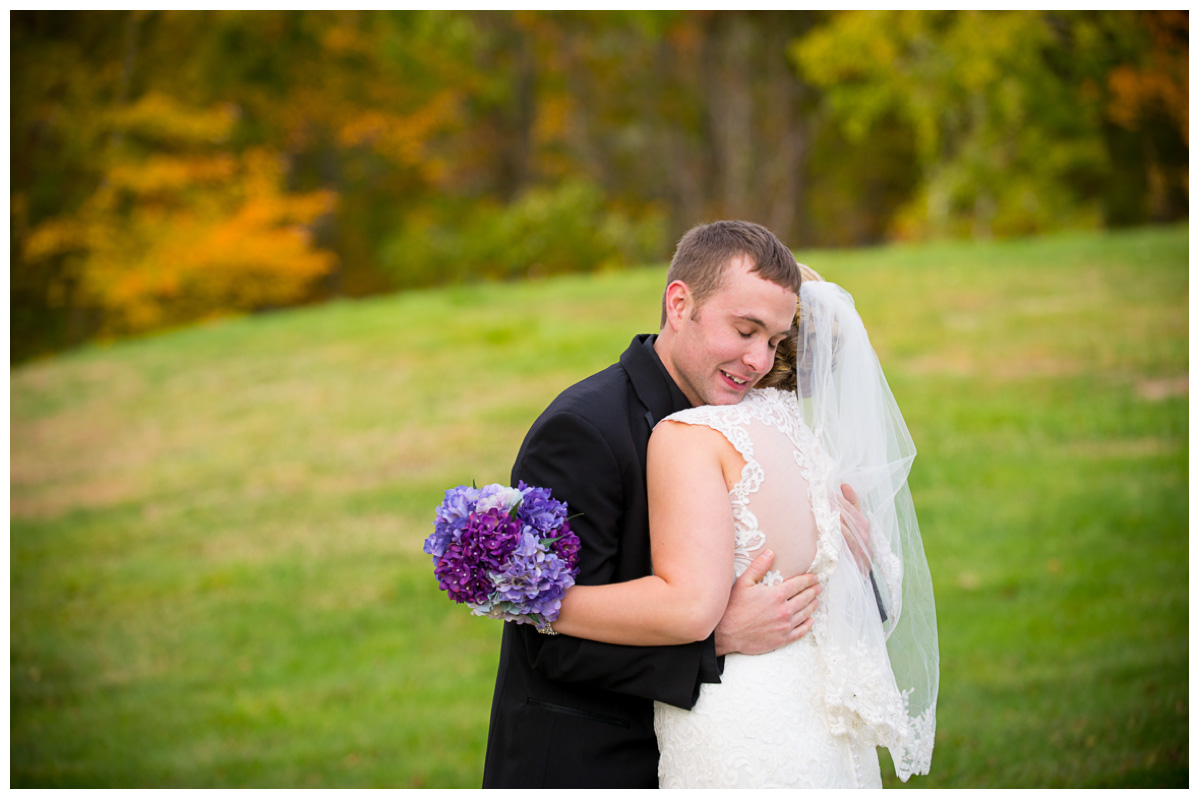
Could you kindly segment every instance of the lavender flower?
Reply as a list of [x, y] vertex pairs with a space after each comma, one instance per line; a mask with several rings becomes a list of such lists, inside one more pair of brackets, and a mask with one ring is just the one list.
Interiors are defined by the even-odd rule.
[[493, 484], [477, 489], [463, 485], [447, 491], [435, 514], [434, 531], [424, 542], [424, 551], [433, 557], [438, 584], [455, 602], [468, 604], [474, 614], [519, 622], [553, 621], [558, 615], [563, 597], [578, 573], [579, 538], [569, 528], [566, 505], [554, 499], [548, 489], [528, 486], [522, 481], [516, 489]]
[[539, 614], [552, 621], [556, 619], [566, 587], [562, 585], [564, 573], [569, 573], [570, 567], [553, 552], [549, 552], [532, 533], [526, 532], [505, 568], [494, 577], [498, 601], [508, 604], [505, 610], [514, 611], [519, 607], [522, 613]]
[[467, 486], [460, 486], [446, 491], [443, 502], [439, 506], [436, 512], [434, 525], [435, 531], [424, 543], [424, 552], [431, 554], [435, 565], [451, 543], [458, 541], [462, 530], [479, 498], [480, 490]]
[[520, 519], [539, 533], [546, 534], [556, 529], [566, 521], [566, 504], [555, 500], [547, 489], [536, 487], [529, 487], [522, 480], [517, 487], [523, 494], [523, 501], [517, 512]]
[[520, 490], [502, 486], [498, 484], [491, 484], [481, 488], [475, 509], [478, 514], [493, 509], [500, 509], [506, 512], [510, 511], [522, 501], [523, 497]]
[[447, 592], [455, 602], [480, 604], [486, 602], [493, 589], [490, 573], [500, 570], [520, 540], [522, 527], [519, 521], [501, 509], [492, 509], [482, 514], [471, 513], [458, 541], [451, 543], [435, 566], [435, 575], [438, 579], [440, 588]]
[[579, 538], [570, 528], [568, 522], [564, 521], [558, 530], [557, 535], [551, 546], [554, 552], [562, 559], [572, 564], [577, 564], [581, 544]]

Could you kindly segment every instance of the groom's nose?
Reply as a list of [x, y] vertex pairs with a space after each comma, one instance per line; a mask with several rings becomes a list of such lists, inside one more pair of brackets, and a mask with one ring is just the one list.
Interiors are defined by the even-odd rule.
[[763, 341], [754, 344], [750, 350], [743, 357], [743, 361], [750, 370], [759, 374], [764, 374], [768, 371], [773, 361], [773, 351], [768, 342]]

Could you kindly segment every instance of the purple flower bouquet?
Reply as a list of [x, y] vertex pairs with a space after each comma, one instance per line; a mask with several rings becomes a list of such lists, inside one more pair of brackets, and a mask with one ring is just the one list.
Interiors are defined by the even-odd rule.
[[579, 538], [569, 529], [566, 504], [553, 499], [548, 489], [527, 486], [522, 480], [516, 489], [495, 484], [479, 488], [464, 485], [446, 491], [444, 500], [437, 509], [433, 533], [424, 542], [424, 552], [432, 555], [437, 583], [455, 602], [467, 604], [475, 615], [540, 626], [557, 619], [566, 589], [573, 585], [578, 571]]

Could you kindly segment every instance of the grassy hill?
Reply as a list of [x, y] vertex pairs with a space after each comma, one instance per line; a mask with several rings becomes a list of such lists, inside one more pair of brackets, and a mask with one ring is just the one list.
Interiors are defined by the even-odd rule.
[[[478, 787], [500, 634], [497, 623], [474, 618], [439, 594], [421, 544], [443, 490], [459, 483], [504, 482], [526, 428], [557, 391], [613, 361], [635, 333], [656, 329], [664, 268], [419, 292], [222, 322], [22, 366], [11, 373], [10, 664], [12, 786], [339, 786]], [[910, 786], [1187, 786], [1188, 777], [1188, 234], [1176, 228], [988, 243], [965, 243], [799, 254], [803, 260], [854, 293], [919, 450], [911, 481], [938, 598], [943, 685], [933, 772]]]

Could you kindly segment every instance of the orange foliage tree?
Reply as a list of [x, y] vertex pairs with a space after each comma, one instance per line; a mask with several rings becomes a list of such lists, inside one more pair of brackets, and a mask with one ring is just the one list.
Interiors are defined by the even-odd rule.
[[12, 352], [17, 360], [103, 335], [122, 335], [219, 315], [458, 280], [520, 277], [666, 259], [677, 235], [696, 222], [717, 218], [758, 219], [794, 246], [862, 244], [896, 236], [1027, 234], [1056, 227], [1136, 224], [1187, 217], [1187, 14], [1180, 12], [567, 12], [273, 11], [16, 11], [10, 15], [12, 176], [10, 189]]
[[289, 194], [283, 190], [284, 168], [279, 157], [259, 147], [235, 154], [219, 149], [228, 140], [237, 115], [229, 108], [197, 110], [182, 106], [165, 95], [149, 93], [135, 103], [106, 115], [115, 141], [139, 140], [144, 152], [128, 155], [129, 144], [114, 146], [94, 192], [71, 214], [48, 218], [34, 226], [23, 242], [22, 259], [32, 269], [57, 259], [70, 263], [55, 291], [61, 297], [72, 291], [75, 302], [101, 310], [101, 332], [111, 334], [134, 333], [226, 313], [294, 304], [306, 298], [314, 283], [335, 265], [334, 254], [313, 245], [312, 224], [333, 210], [337, 196], [328, 190]]
[[[20, 77], [13, 104], [14, 152], [20, 154], [12, 188], [13, 272], [18, 350], [31, 351], [100, 334], [124, 335], [219, 315], [306, 302], [343, 289], [347, 276], [368, 274], [371, 244], [364, 241], [363, 225], [344, 225], [340, 214], [387, 225], [380, 194], [421, 199], [444, 178], [445, 165], [425, 146], [455, 118], [457, 83], [438, 79], [459, 62], [422, 64], [416, 71], [404, 59], [436, 57], [388, 43], [399, 33], [418, 39], [421, 31], [403, 29], [421, 18], [398, 16], [386, 24], [356, 12], [138, 12], [20, 12], [14, 15], [13, 62]], [[66, 334], [41, 331], [57, 310], [69, 318]], [[405, 71], [420, 76], [420, 81], [403, 81]]]

